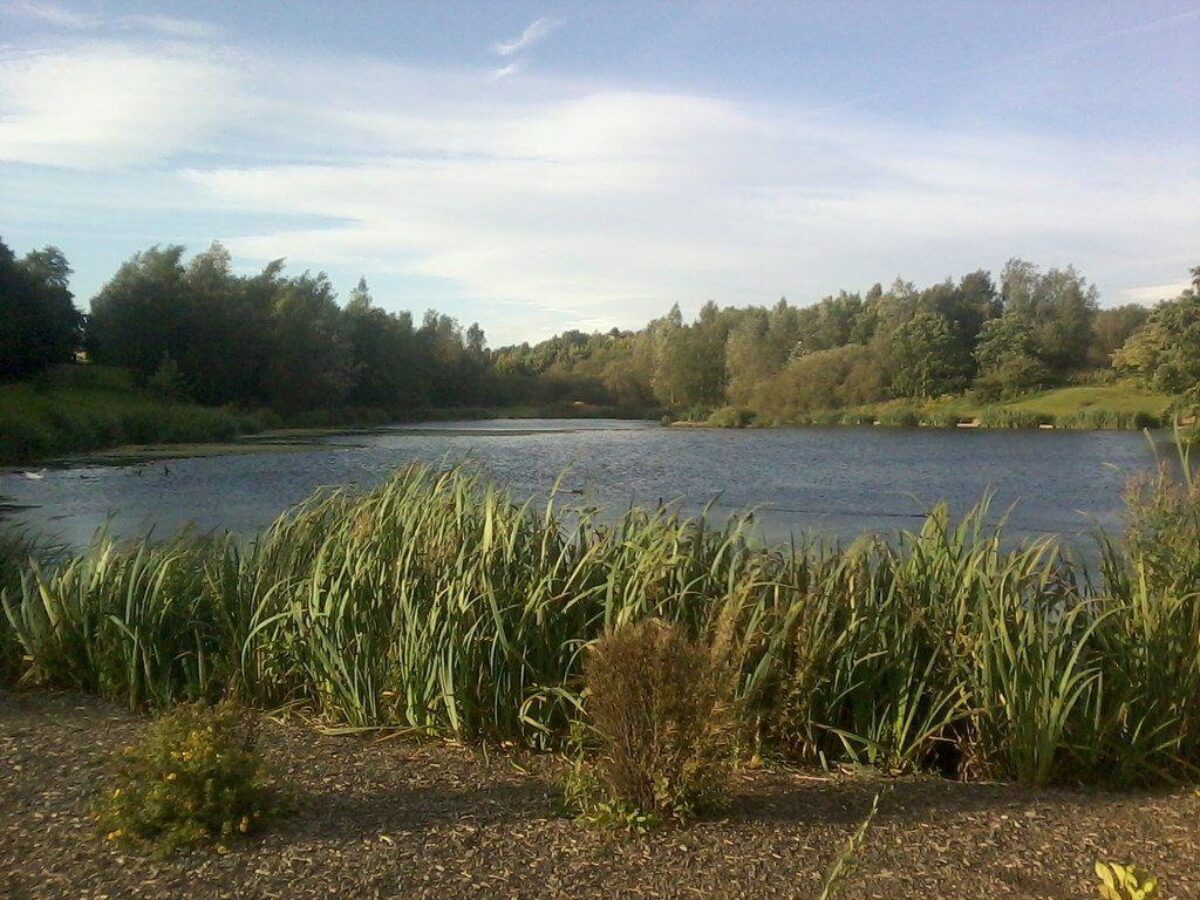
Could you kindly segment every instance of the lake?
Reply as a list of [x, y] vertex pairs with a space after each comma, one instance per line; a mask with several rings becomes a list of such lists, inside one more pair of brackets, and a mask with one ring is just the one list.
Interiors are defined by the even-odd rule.
[[0, 473], [0, 496], [20, 508], [9, 516], [39, 535], [78, 547], [106, 522], [112, 533], [126, 537], [151, 530], [162, 537], [185, 525], [250, 534], [323, 485], [376, 485], [404, 463], [474, 461], [518, 496], [544, 498], [561, 472], [560, 501], [568, 505], [591, 504], [616, 513], [631, 504], [677, 503], [688, 514], [708, 506], [714, 518], [754, 508], [757, 523], [769, 540], [786, 540], [792, 533], [815, 532], [846, 540], [866, 531], [888, 532], [914, 526], [931, 506], [943, 499], [959, 514], [992, 490], [994, 516], [1008, 511], [1011, 537], [1056, 533], [1075, 541], [1099, 526], [1120, 528], [1121, 489], [1129, 478], [1154, 466], [1154, 451], [1143, 434], [1118, 432], [1011, 431], [865, 428], [729, 430], [664, 428], [656, 424], [610, 420], [497, 420], [396, 426], [368, 434], [336, 435], [300, 450], [162, 461], [125, 466], [83, 466], [45, 471], [39, 479], [13, 469]]

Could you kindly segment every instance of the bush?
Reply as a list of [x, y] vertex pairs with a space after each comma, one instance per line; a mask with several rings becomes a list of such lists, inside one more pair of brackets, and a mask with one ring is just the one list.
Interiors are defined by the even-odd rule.
[[180, 705], [154, 722], [139, 742], [125, 748], [115, 757], [113, 778], [100, 795], [94, 809], [94, 817], [108, 840], [154, 845], [165, 852], [213, 839], [223, 839], [255, 830], [265, 814], [265, 787], [252, 722], [230, 702], [211, 707], [200, 703]]
[[708, 424], [715, 427], [726, 428], [745, 428], [753, 422], [754, 418], [753, 413], [746, 409], [729, 406], [725, 406], [714, 411], [708, 418]]
[[883, 409], [880, 413], [878, 419], [881, 425], [893, 427], [914, 428], [920, 425], [920, 416], [916, 409], [905, 407]]
[[651, 618], [616, 630], [595, 644], [585, 664], [586, 708], [602, 749], [596, 773], [613, 806], [681, 820], [722, 805], [726, 796], [734, 746], [734, 724], [729, 675], [706, 647], [690, 641], [679, 628]]

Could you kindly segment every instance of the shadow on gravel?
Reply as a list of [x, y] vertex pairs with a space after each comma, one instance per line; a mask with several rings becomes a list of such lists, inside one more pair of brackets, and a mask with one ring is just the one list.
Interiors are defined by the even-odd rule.
[[[970, 784], [922, 779], [909, 781], [820, 782], [787, 787], [773, 786], [769, 793], [760, 790], [735, 797], [729, 818], [733, 821], [777, 823], [781, 825], [852, 825], [861, 822], [869, 813], [874, 795], [878, 792], [882, 795], [876, 823], [914, 824], [928, 821], [939, 814], [972, 813], [1021, 809], [1035, 800], [1044, 803], [1052, 793], [1044, 790], [1033, 797], [1013, 785], [985, 784]], [[1085, 795], [1069, 794], [1072, 801], [1086, 801]]]
[[288, 798], [290, 808], [273, 827], [282, 834], [309, 839], [342, 841], [355, 834], [372, 837], [382, 832], [418, 831], [439, 825], [462, 824], [484, 826], [529, 820], [531, 816], [551, 816], [550, 790], [546, 785], [537, 782], [526, 784], [502, 784], [471, 791], [450, 790], [436, 787], [395, 787], [365, 794], [358, 792], [300, 792]]

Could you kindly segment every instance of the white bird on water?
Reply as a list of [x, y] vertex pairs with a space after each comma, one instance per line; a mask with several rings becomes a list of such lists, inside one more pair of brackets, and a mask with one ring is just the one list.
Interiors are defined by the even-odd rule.
[[24, 476], [28, 479], [37, 480], [43, 479], [45, 475], [46, 469], [44, 469], [39, 472], [34, 472], [28, 471], [24, 472]]

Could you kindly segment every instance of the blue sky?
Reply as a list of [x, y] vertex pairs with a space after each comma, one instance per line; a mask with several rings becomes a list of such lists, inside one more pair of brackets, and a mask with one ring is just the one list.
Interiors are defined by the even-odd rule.
[[1046, 266], [1074, 264], [1099, 286], [1105, 304], [1159, 299], [1179, 291], [1200, 250], [1200, 2], [665, 3], [127, 2], [0, 0], [0, 236], [18, 252], [49, 243], [61, 246], [76, 269], [74, 288], [83, 305], [125, 257], [158, 241], [200, 249], [219, 238], [246, 272], [283, 255], [292, 270], [325, 269], [344, 293], [365, 274], [379, 303], [392, 310], [436, 308], [485, 326], [491, 345], [544, 337], [563, 328], [637, 327], [677, 302], [689, 313], [709, 299], [728, 304], [814, 301], [825, 294], [901, 277], [925, 284], [1020, 256]]

